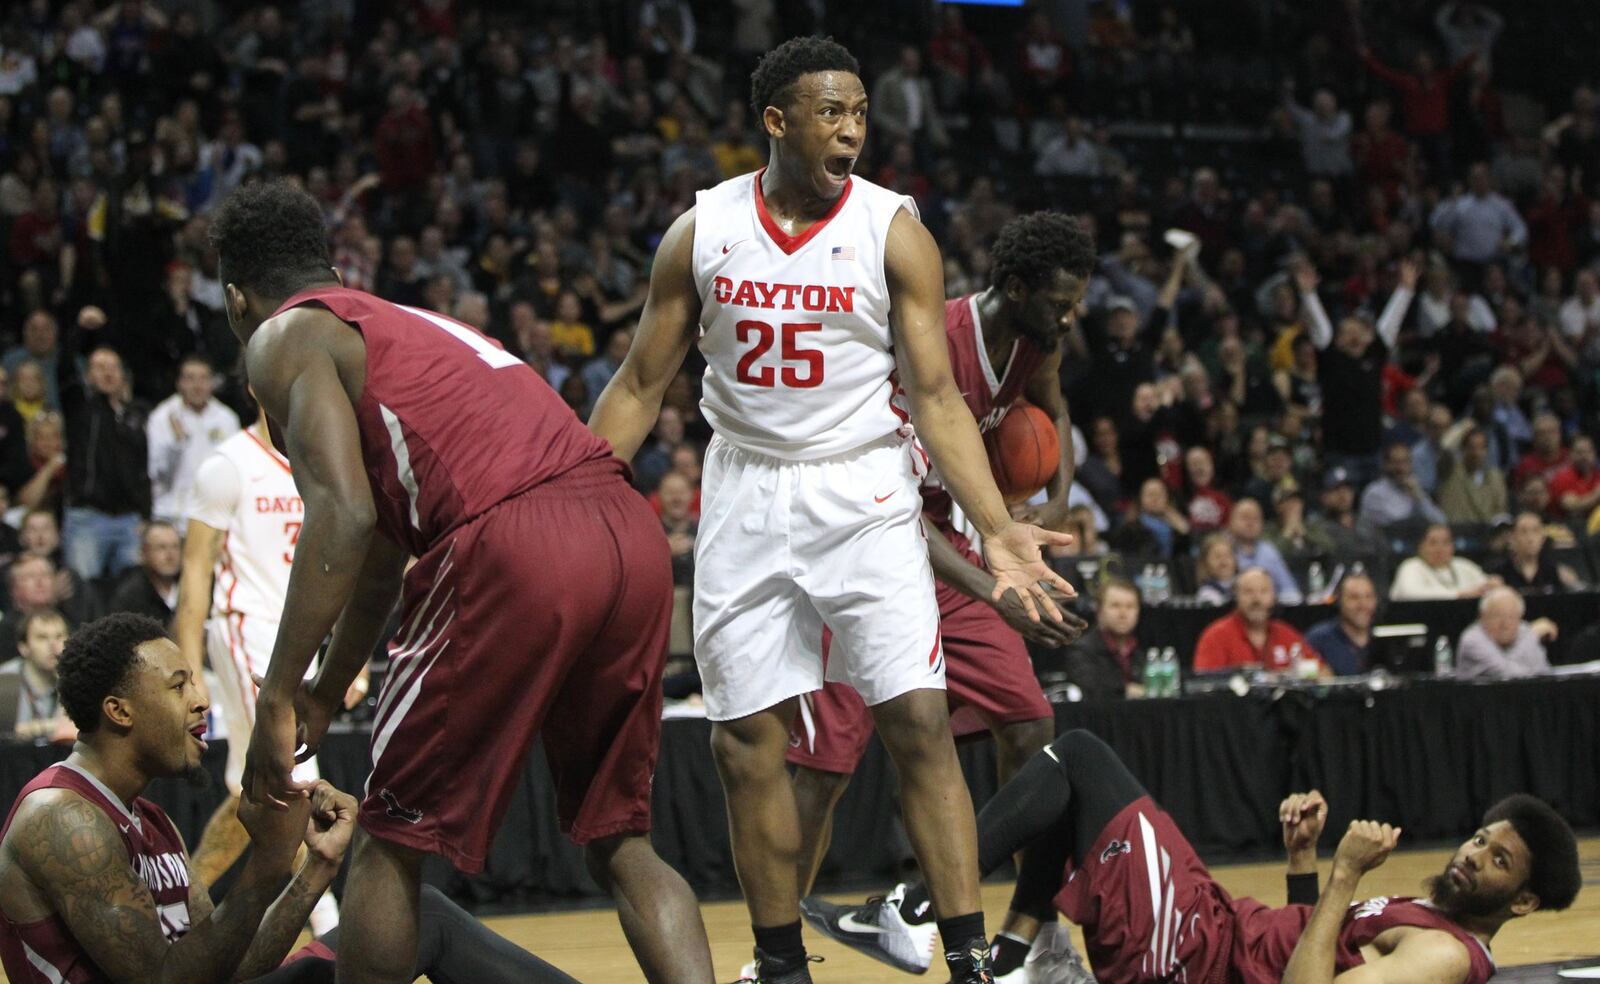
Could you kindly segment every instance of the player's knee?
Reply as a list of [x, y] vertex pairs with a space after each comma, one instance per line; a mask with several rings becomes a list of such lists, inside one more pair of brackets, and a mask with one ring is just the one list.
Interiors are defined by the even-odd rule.
[[947, 702], [944, 691], [918, 690], [895, 698], [873, 708], [879, 733], [897, 760], [906, 755], [922, 756], [939, 754], [952, 743]]
[[746, 783], [767, 780], [783, 773], [786, 740], [776, 742], [761, 729], [741, 726], [747, 722], [718, 724], [714, 727], [711, 740], [712, 752], [717, 767], [725, 782]]
[[1054, 720], [1047, 718], [1037, 720], [1015, 722], [1002, 727], [996, 737], [1003, 755], [1010, 761], [1019, 765], [1054, 741]]
[[1070, 770], [1091, 763], [1117, 761], [1116, 754], [1104, 741], [1086, 729], [1073, 729], [1054, 739], [1047, 746], [1053, 757], [1065, 768]]
[[594, 840], [584, 846], [584, 860], [589, 874], [602, 889], [610, 893], [619, 882], [626, 882], [631, 872], [643, 871], [645, 866], [661, 865], [647, 834], [624, 834]]

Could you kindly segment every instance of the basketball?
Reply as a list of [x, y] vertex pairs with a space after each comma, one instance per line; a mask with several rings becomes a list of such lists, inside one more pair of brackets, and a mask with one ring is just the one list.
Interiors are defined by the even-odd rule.
[[986, 436], [989, 460], [998, 487], [1008, 503], [1022, 502], [1030, 498], [1047, 484], [1057, 471], [1059, 456], [1058, 434], [1050, 417], [1037, 406], [1019, 401], [1005, 416], [997, 428]]

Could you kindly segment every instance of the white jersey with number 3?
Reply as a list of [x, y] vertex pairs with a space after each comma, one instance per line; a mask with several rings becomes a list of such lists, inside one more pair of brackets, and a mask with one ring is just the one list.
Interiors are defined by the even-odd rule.
[[914, 200], [853, 176], [831, 211], [798, 236], [787, 235], [766, 211], [758, 173], [732, 179], [697, 194], [692, 268], [702, 304], [700, 348], [707, 362], [702, 410], [717, 433], [736, 446], [778, 458], [804, 460], [839, 454], [896, 432], [904, 423], [890, 406], [895, 365], [889, 321], [890, 301], [884, 266], [885, 244], [890, 223], [902, 208], [917, 216]]
[[251, 427], [227, 439], [204, 461], [197, 472], [190, 517], [225, 533], [214, 584], [213, 616], [275, 627], [281, 618], [295, 548], [304, 517], [303, 502], [295, 486], [287, 459], [260, 439]]

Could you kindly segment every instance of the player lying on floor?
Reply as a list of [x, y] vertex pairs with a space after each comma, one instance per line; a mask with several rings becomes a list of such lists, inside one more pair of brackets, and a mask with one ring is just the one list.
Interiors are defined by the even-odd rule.
[[[167, 814], [141, 795], [154, 778], [206, 779], [201, 763], [208, 706], [184, 657], [159, 624], [147, 617], [118, 613], [89, 624], [72, 637], [61, 656], [58, 673], [61, 702], [79, 730], [78, 743], [66, 761], [47, 767], [21, 791], [0, 834], [0, 958], [11, 984], [88, 984], [116, 982], [213, 984], [233, 980], [332, 982], [335, 934], [283, 963], [316, 901], [335, 877], [354, 829], [357, 801], [323, 780], [283, 812], [245, 800], [238, 811], [253, 847], [240, 877], [217, 907], [194, 873], [181, 837]], [[440, 984], [548, 982], [572, 984], [572, 979], [498, 937], [436, 892], [425, 893], [418, 970]]]
[[[1543, 909], [1557, 911], [1570, 907], [1581, 885], [1576, 839], [1563, 817], [1532, 795], [1512, 795], [1490, 808], [1477, 831], [1458, 848], [1443, 871], [1428, 880], [1426, 898], [1380, 897], [1354, 902], [1361, 877], [1382, 864], [1397, 844], [1400, 829], [1372, 821], [1353, 821], [1336, 849], [1329, 881], [1313, 905], [1292, 900], [1315, 897], [1315, 846], [1327, 810], [1319, 795], [1290, 796], [1280, 810], [1291, 855], [1291, 904], [1276, 909], [1250, 898], [1234, 899], [1214, 880], [1170, 817], [1159, 808], [1108, 746], [1084, 730], [1063, 734], [1034, 758], [984, 808], [978, 817], [981, 870], [988, 875], [1018, 849], [1025, 850], [1011, 909], [1050, 924], [1057, 909], [1082, 927], [1095, 978], [1104, 984], [1159, 980], [1365, 984], [1483, 984], [1495, 971], [1489, 942], [1505, 922]], [[827, 926], [888, 925], [882, 900], [849, 909], [813, 901], [807, 908]], [[993, 959], [996, 984], [1025, 980], [1020, 957], [1000, 938]], [[896, 905], [901, 918], [925, 906], [926, 891], [913, 885]], [[842, 940], [881, 959], [880, 932]]]

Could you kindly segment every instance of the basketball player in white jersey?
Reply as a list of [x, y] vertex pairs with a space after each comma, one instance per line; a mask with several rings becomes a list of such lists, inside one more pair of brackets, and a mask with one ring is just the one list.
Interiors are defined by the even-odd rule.
[[[220, 692], [212, 696], [225, 719], [229, 739], [225, 779], [229, 795], [209, 820], [192, 860], [197, 875], [207, 887], [221, 877], [239, 857], [249, 840], [237, 816], [246, 749], [254, 720], [256, 689], [253, 677], [265, 674], [284, 604], [290, 568], [303, 517], [303, 505], [285, 457], [273, 446], [264, 413], [252, 425], [222, 442], [198, 467], [192, 489], [174, 634], [184, 656], [198, 673], [204, 654], [218, 678]], [[338, 925], [338, 910], [331, 894], [320, 899], [311, 916], [313, 933], [320, 936]], [[347, 708], [365, 696], [367, 681], [364, 671], [346, 696]], [[296, 769], [296, 778], [309, 781], [318, 777], [314, 758]]]
[[994, 484], [973, 417], [954, 384], [945, 341], [941, 258], [912, 201], [850, 174], [866, 135], [866, 97], [855, 58], [832, 40], [799, 37], [765, 55], [752, 77], [752, 103], [769, 136], [769, 166], [698, 194], [696, 207], [675, 221], [659, 246], [647, 303], [630, 354], [597, 403], [589, 424], [624, 459], [632, 458], [656, 420], [665, 389], [696, 339], [707, 361], [702, 409], [716, 431], [704, 466], [694, 605], [695, 640], [717, 765], [726, 791], [735, 863], [756, 933], [756, 980], [769, 984], [811, 981], [800, 930], [795, 868], [800, 841], [795, 803], [784, 762], [798, 695], [820, 689], [825, 676], [821, 647], [824, 625], [833, 632], [826, 676], [859, 690], [898, 768], [907, 830], [927, 877], [953, 982], [990, 981], [977, 877], [973, 812], [950, 735], [934, 585], [921, 529], [918, 478], [928, 465], [890, 398], [902, 386], [916, 424], [950, 491], [980, 532], [998, 596], [1015, 589], [1033, 616], [1061, 618], [1044, 585], [1072, 591], [1041, 559], [1039, 546], [1071, 539], [1012, 521]]

